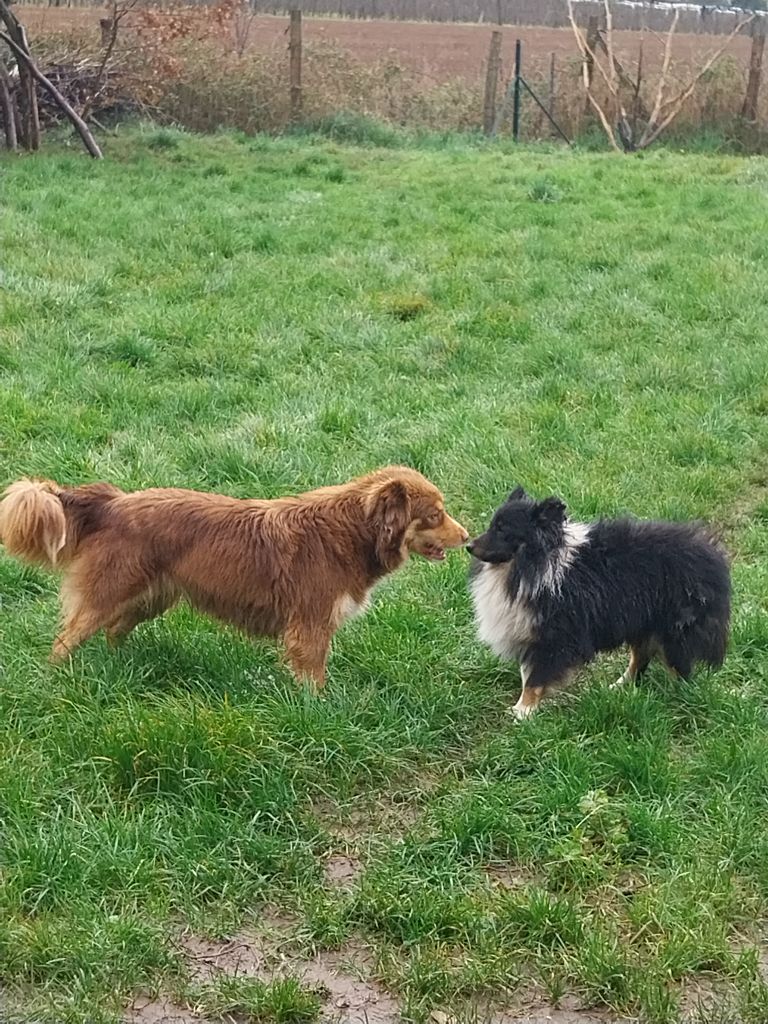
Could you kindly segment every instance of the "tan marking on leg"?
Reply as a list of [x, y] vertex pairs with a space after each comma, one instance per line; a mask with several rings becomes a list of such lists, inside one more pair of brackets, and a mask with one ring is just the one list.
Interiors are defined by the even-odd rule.
[[516, 719], [523, 720], [529, 717], [536, 711], [544, 693], [544, 687], [529, 688], [527, 684], [527, 680], [530, 674], [530, 668], [524, 664], [521, 664], [520, 669], [522, 688], [518, 702], [512, 709], [512, 713]]
[[537, 709], [540, 703], [544, 693], [544, 687], [530, 688], [524, 687], [517, 703], [512, 709], [512, 713], [518, 720], [522, 720], [531, 716]]
[[648, 643], [636, 645], [630, 645], [630, 657], [628, 667], [615, 683], [611, 684], [610, 689], [616, 689], [622, 687], [627, 684], [634, 684], [638, 678], [645, 670], [654, 653], [652, 646]]
[[529, 687], [528, 682], [530, 675], [530, 667], [523, 663], [521, 670], [522, 690], [518, 702], [512, 709], [512, 714], [519, 720], [529, 718], [538, 708], [545, 694], [565, 688], [570, 684], [577, 669], [567, 669], [561, 675], [551, 678], [543, 685], [536, 687]]

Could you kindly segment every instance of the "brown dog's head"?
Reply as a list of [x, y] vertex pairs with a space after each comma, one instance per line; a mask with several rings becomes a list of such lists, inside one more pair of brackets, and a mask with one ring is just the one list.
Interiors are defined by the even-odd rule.
[[446, 513], [442, 494], [433, 484], [417, 471], [404, 467], [388, 467], [366, 477], [367, 511], [375, 532], [376, 551], [378, 559], [387, 570], [394, 569], [407, 559], [410, 553], [416, 553], [432, 561], [444, 560], [446, 549], [464, 545], [468, 539], [468, 532]]

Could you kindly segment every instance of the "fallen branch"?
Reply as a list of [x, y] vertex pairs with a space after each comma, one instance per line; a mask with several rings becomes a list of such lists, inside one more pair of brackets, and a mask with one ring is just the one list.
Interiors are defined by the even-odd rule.
[[6, 32], [0, 32], [0, 40], [6, 43], [28, 70], [30, 74], [51, 96], [71, 122], [81, 138], [86, 149], [94, 159], [102, 159], [103, 155], [87, 125], [61, 93], [37, 67], [30, 55], [23, 50]]

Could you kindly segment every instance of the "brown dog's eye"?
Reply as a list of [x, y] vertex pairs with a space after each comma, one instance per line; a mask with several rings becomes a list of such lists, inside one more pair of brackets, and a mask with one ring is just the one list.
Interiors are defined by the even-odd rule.
[[426, 520], [427, 525], [433, 527], [438, 526], [441, 522], [443, 518], [443, 513], [438, 510], [434, 510], [427, 515]]

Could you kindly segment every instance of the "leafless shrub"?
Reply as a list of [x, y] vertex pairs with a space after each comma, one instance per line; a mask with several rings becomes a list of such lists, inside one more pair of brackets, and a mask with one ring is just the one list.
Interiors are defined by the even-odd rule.
[[[754, 15], [748, 15], [736, 21], [732, 30], [716, 50], [690, 67], [690, 72], [684, 81], [675, 81], [671, 70], [674, 39], [680, 13], [676, 8], [665, 38], [661, 68], [645, 107], [648, 112], [637, 138], [631, 124], [637, 121], [636, 112], [631, 122], [627, 107], [627, 77], [617, 62], [614, 51], [613, 10], [611, 0], [604, 0], [604, 27], [602, 36], [603, 54], [590, 42], [576, 20], [573, 0], [567, 0], [569, 19], [582, 60], [582, 83], [588, 101], [597, 116], [611, 146], [616, 151], [642, 150], [653, 144], [678, 117], [689, 99], [694, 95], [736, 35], [754, 19]], [[637, 104], [642, 83], [639, 68], [633, 96]], [[601, 96], [595, 87], [595, 80], [601, 81]]]

